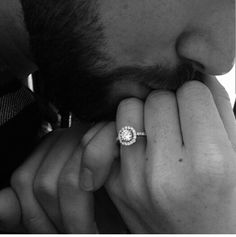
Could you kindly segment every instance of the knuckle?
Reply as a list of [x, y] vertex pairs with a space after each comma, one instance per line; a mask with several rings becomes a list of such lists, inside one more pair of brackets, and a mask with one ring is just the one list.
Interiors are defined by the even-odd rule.
[[184, 196], [182, 194], [184, 190], [183, 188], [186, 182], [183, 180], [185, 182], [178, 182], [180, 181], [180, 177], [176, 176], [171, 169], [166, 169], [165, 165], [161, 165], [155, 168], [150, 168], [146, 170], [146, 184], [148, 192], [150, 196], [155, 198], [159, 197], [161, 199], [162, 195], [170, 196], [172, 197], [178, 195], [176, 194]]
[[23, 168], [20, 168], [16, 170], [11, 177], [11, 185], [14, 189], [19, 190], [23, 189], [31, 185], [32, 179], [30, 172]]
[[210, 156], [208, 156], [208, 159], [199, 159], [195, 162], [193, 167], [194, 169], [194, 179], [198, 187], [204, 188], [204, 187], [208, 190], [229, 190], [233, 188], [235, 188], [236, 173], [235, 168], [235, 163], [233, 162], [229, 164], [227, 160], [226, 162], [224, 155], [220, 156], [218, 154], [217, 159], [217, 160]]
[[184, 201], [188, 195], [191, 189], [186, 188], [188, 187], [189, 180], [183, 179], [169, 172], [159, 172], [158, 176], [153, 173], [147, 175], [146, 185], [147, 185], [149, 195], [155, 199], [163, 200], [163, 198], [168, 197], [170, 197], [177, 201]]
[[80, 145], [82, 146], [80, 147], [84, 147], [83, 148], [87, 146], [88, 143], [91, 138], [88, 134], [89, 133], [86, 133], [81, 140]]
[[38, 198], [45, 197], [54, 197], [56, 195], [57, 189], [56, 184], [50, 180], [50, 177], [41, 175], [35, 179], [34, 186], [34, 192]]
[[73, 172], [65, 172], [60, 176], [58, 184], [59, 185], [58, 188], [61, 189], [66, 189], [70, 188], [77, 189], [79, 184], [79, 180], [78, 175]]
[[99, 154], [101, 153], [101, 149], [103, 148], [94, 142], [90, 142], [85, 148], [83, 155], [83, 163], [90, 167], [91, 165], [92, 167], [94, 166], [102, 160]]
[[199, 154], [195, 154], [193, 157], [193, 166], [195, 174], [203, 175], [216, 176], [223, 177], [225, 172], [225, 159], [223, 155], [218, 154], [218, 149], [215, 149], [215, 147], [209, 147], [209, 149], [207, 152], [203, 152]]
[[220, 189], [221, 188], [226, 188], [231, 183], [230, 180], [231, 180], [229, 175], [224, 171], [222, 166], [220, 166], [217, 164], [209, 164], [209, 167], [199, 167], [195, 168], [195, 172], [193, 173], [197, 176], [196, 181], [197, 181], [199, 185], [207, 187], [216, 188]]
[[81, 147], [84, 147], [82, 148], [86, 147], [92, 138], [94, 136], [91, 135], [91, 131], [89, 130], [82, 138], [80, 143]]

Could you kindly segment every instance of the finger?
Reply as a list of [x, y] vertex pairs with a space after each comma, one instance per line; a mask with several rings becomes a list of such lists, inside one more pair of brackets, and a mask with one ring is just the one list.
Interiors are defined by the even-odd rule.
[[82, 150], [80, 146], [72, 156], [67, 162], [61, 173], [59, 181], [59, 189], [58, 187], [61, 212], [63, 217], [63, 221], [66, 233], [81, 233], [79, 234], [97, 233], [96, 225], [94, 219], [93, 198], [93, 194], [90, 192], [86, 192], [81, 189], [79, 184], [80, 180], [79, 177], [82, 154]]
[[[120, 167], [119, 162], [118, 160], [115, 160], [112, 166], [112, 169], [108, 179], [105, 185], [106, 190], [110, 198], [116, 207], [119, 211], [119, 215], [115, 214], [115, 216], [113, 212], [112, 217], [114, 220], [112, 219], [109, 224], [117, 232], [114, 233], [124, 233], [124, 234], [128, 233], [127, 230], [127, 226], [131, 227], [134, 226], [136, 231], [136, 233], [142, 233], [144, 228], [142, 222], [137, 213], [136, 217], [133, 219], [129, 217], [132, 213], [131, 209], [134, 210], [139, 210], [140, 208], [139, 201], [138, 204], [138, 209], [136, 205], [137, 199], [137, 198], [130, 200], [132, 201], [128, 209], [127, 206], [127, 197], [122, 183], [119, 175], [120, 171]], [[116, 214], [116, 212], [118, 211], [114, 210]], [[140, 195], [138, 198], [140, 199]]]
[[10, 188], [6, 188], [6, 189], [0, 191], [0, 227], [1, 231], [7, 232], [9, 231], [12, 233], [16, 231], [19, 231], [19, 228], [21, 224], [21, 208], [17, 197], [14, 191]]
[[184, 159], [181, 157], [182, 143], [182, 139], [179, 120], [178, 111], [178, 107], [175, 94], [169, 91], [153, 91], [148, 97], [145, 104], [145, 127], [147, 134], [147, 154], [148, 158], [146, 171], [147, 173], [146, 177], [148, 184], [153, 185], [152, 181], [157, 182], [153, 177], [170, 177], [178, 173], [177, 170], [182, 167], [178, 164]]
[[236, 122], [233, 111], [229, 96], [224, 87], [220, 84], [216, 78], [212, 77], [210, 78], [206, 78], [204, 82], [206, 85], [210, 90], [212, 94], [217, 108], [221, 118], [224, 124], [224, 126], [235, 151], [236, 151]]
[[178, 151], [182, 146], [182, 139], [181, 135], [180, 124], [178, 114], [178, 107], [176, 99], [175, 94], [169, 91], [153, 91], [148, 97], [145, 104], [145, 127], [147, 134], [147, 144], [148, 148], [153, 154], [157, 154], [161, 152], [166, 152], [170, 150], [174, 152]]
[[209, 149], [209, 146], [205, 146], [205, 144], [216, 144], [220, 146], [229, 146], [229, 140], [223, 124], [211, 93], [207, 86], [200, 82], [196, 81], [186, 82], [177, 92], [179, 111], [182, 131], [184, 143], [187, 148], [192, 150], [193, 154], [197, 152], [205, 152], [204, 148]]
[[104, 122], [100, 123], [99, 123], [95, 125], [86, 132], [82, 139], [81, 144], [84, 147], [88, 144], [91, 139], [107, 124]]
[[[146, 155], [145, 151], [146, 149], [146, 137], [138, 137], [136, 143], [129, 146], [120, 145], [121, 169], [121, 177], [127, 192], [132, 192], [136, 193], [141, 192], [143, 181], [143, 177], [142, 173], [144, 170], [144, 166]], [[116, 124], [117, 126], [117, 132], [119, 132], [122, 128], [126, 126], [130, 126], [134, 128], [138, 132], [144, 132], [144, 112], [143, 103], [140, 99], [133, 98], [127, 99], [122, 101], [118, 107]]]
[[[80, 178], [80, 182], [81, 188], [87, 191], [92, 191], [99, 189], [103, 185], [109, 174], [114, 159], [118, 157], [119, 153], [118, 147], [116, 143], [116, 129], [114, 123], [109, 123], [100, 130], [90, 141], [84, 149], [83, 154], [81, 171]], [[87, 177], [87, 171], [92, 175], [92, 180], [89, 180], [90, 177]]]
[[58, 195], [58, 180], [61, 172], [66, 162], [74, 152], [78, 145], [82, 136], [79, 132], [79, 129], [76, 127], [72, 127], [66, 130], [63, 134], [53, 145], [48, 153], [45, 157], [37, 173], [34, 183], [34, 192], [36, 197], [44, 211], [45, 211], [57, 228], [61, 231], [63, 231], [63, 227], [61, 221], [59, 204]]
[[22, 214], [22, 222], [25, 227], [29, 233], [58, 233], [54, 227], [42, 209], [37, 201], [34, 196], [33, 189], [33, 182], [37, 171], [44, 157], [45, 157], [49, 150], [61, 135], [61, 131], [57, 131], [46, 138], [43, 142], [38, 148], [31, 156], [13, 175], [11, 180], [11, 184], [18, 197], [21, 206]]

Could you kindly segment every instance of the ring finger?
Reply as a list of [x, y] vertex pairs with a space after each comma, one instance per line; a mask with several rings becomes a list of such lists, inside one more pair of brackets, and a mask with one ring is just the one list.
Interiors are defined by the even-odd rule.
[[[140, 188], [143, 187], [142, 182], [143, 177], [142, 173], [144, 170], [145, 155], [146, 143], [146, 137], [138, 137], [135, 143], [131, 145], [127, 146], [121, 145], [120, 149], [121, 165], [121, 175], [123, 182], [129, 191], [132, 190], [136, 192], [141, 192]], [[133, 128], [138, 132], [144, 132], [144, 123], [143, 119], [144, 107], [143, 103], [141, 100], [134, 98], [129, 99], [123, 100], [120, 104], [118, 108], [117, 115], [117, 131], [119, 132], [123, 127], [129, 126]]]

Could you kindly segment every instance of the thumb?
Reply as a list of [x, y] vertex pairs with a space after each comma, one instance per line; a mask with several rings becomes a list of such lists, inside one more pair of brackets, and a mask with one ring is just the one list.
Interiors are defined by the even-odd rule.
[[7, 188], [0, 191], [0, 227], [1, 231], [8, 232], [8, 231], [13, 232], [18, 231], [21, 221], [21, 208], [19, 202], [15, 193], [11, 188]]
[[84, 149], [82, 161], [82, 166], [80, 180], [81, 180], [80, 184], [82, 189], [86, 191], [94, 191], [98, 189], [103, 186], [110, 173], [111, 167], [114, 161], [119, 155], [119, 149], [116, 143], [116, 137], [117, 135], [114, 122], [113, 122], [106, 125], [96, 133], [94, 137], [88, 142]]
[[206, 85], [210, 90], [213, 96], [214, 100], [215, 103], [219, 113], [230, 140], [235, 151], [236, 151], [236, 122], [229, 96], [225, 89], [218, 81], [215, 77], [208, 77], [210, 78], [206, 78], [204, 82]]

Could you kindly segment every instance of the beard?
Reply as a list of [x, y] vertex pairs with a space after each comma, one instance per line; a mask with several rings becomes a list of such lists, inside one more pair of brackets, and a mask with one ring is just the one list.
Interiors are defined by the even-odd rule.
[[[191, 63], [182, 63], [172, 70], [166, 68], [162, 66], [148, 67], [124, 67], [116, 69], [108, 73], [94, 72], [91, 70], [88, 72], [81, 72], [73, 77], [69, 77], [65, 84], [65, 79], [62, 84], [57, 84], [56, 88], [54, 88], [56, 92], [56, 104], [64, 109], [73, 113], [80, 120], [86, 122], [114, 121], [116, 116], [117, 107], [122, 100], [131, 97], [135, 97], [130, 92], [122, 93], [121, 85], [130, 85], [130, 89], [134, 86], [138, 86], [150, 92], [153, 90], [170, 90], [174, 92], [186, 82], [193, 80], [203, 81], [204, 77], [203, 74], [195, 70]], [[142, 96], [141, 99], [145, 102], [146, 96]]]

